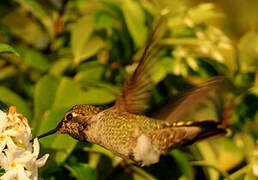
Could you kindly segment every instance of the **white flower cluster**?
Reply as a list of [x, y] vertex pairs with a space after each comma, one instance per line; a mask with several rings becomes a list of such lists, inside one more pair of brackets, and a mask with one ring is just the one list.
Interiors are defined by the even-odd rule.
[[205, 30], [200, 30], [202, 29], [197, 30], [196, 35], [198, 39], [202, 42], [199, 47], [200, 52], [204, 54], [204, 55], [208, 55], [220, 62], [224, 62], [226, 60], [225, 59], [222, 52], [225, 51], [234, 49], [229, 38], [219, 29], [212, 26], [208, 26]]
[[30, 128], [27, 122], [27, 119], [20, 114], [16, 113], [15, 107], [11, 106], [8, 113], [6, 113], [0, 110], [0, 167], [4, 169], [5, 173], [0, 177], [1, 180], [38, 180], [38, 167], [42, 167], [45, 164], [49, 154], [46, 154], [41, 158], [37, 160], [39, 153], [39, 142], [35, 138], [33, 143], [29, 143], [32, 137]]

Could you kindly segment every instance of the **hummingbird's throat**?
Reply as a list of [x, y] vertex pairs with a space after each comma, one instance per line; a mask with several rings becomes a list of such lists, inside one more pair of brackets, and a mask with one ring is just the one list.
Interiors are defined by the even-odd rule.
[[79, 123], [78, 121], [74, 121], [64, 122], [61, 121], [58, 125], [57, 127], [57, 131], [55, 131], [59, 134], [67, 134], [80, 141], [86, 141], [86, 136], [84, 132], [84, 131], [86, 127], [83, 123]]

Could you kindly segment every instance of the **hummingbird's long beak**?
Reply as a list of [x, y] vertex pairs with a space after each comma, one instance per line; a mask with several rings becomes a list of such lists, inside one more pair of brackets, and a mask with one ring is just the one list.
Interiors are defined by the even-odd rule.
[[35, 138], [41, 139], [39, 138], [42, 138], [48, 136], [57, 132], [58, 130], [58, 128], [54, 128], [56, 129], [53, 129], [39, 136], [37, 136], [30, 140], [31, 143]]
[[63, 119], [57, 126], [56, 128], [49, 131], [39, 136], [37, 136], [30, 140], [30, 142], [34, 142], [32, 141], [36, 138], [40, 139], [47, 136], [51, 135], [57, 132], [58, 132], [58, 130], [62, 127], [63, 121]]
[[57, 132], [58, 131], [57, 127], [56, 129], [51, 130], [37, 137], [38, 139], [43, 138], [43, 137], [48, 136]]

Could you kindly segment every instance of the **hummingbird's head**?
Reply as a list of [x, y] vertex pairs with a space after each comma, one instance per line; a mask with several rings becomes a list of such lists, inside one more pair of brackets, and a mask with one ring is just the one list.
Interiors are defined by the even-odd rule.
[[66, 112], [64, 116], [55, 129], [48, 132], [40, 136], [37, 138], [41, 138], [49, 135], [54, 133], [63, 134], [67, 134], [80, 141], [84, 141], [86, 140], [85, 133], [82, 132], [88, 127], [88, 126], [91, 122], [92, 117], [97, 114], [101, 111], [101, 109], [90, 105], [76, 105]]
[[89, 105], [76, 105], [66, 112], [63, 118], [57, 127], [57, 133], [63, 134], [67, 134], [71, 136], [76, 139], [80, 140], [81, 141], [86, 140], [85, 137], [85, 133], [82, 132], [87, 128], [89, 123], [91, 122], [91, 118], [95, 115], [99, 113], [101, 111], [99, 108]]

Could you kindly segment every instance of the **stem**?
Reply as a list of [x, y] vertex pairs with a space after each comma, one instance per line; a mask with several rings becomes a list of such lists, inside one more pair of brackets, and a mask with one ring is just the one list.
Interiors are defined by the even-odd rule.
[[102, 150], [94, 148], [86, 147], [84, 147], [83, 150], [84, 151], [92, 153], [96, 153], [105, 155], [110, 158], [112, 159], [114, 157], [112, 153], [110, 152], [109, 154], [109, 151], [106, 152]]
[[192, 160], [191, 165], [196, 166], [204, 166], [212, 168], [219, 172], [225, 179], [231, 179], [231, 178], [227, 172], [222, 170], [218, 167], [212, 164], [208, 163], [204, 161], [193, 161]]
[[195, 38], [165, 38], [167, 39], [162, 39], [160, 43], [162, 45], [176, 45], [180, 44], [185, 45], [199, 45], [203, 44], [203, 41], [199, 40]]
[[248, 173], [246, 172], [250, 169], [250, 165], [246, 165], [246, 166], [240, 169], [229, 176], [231, 180], [232, 179], [236, 179], [243, 175], [243, 174]]
[[143, 177], [144, 177], [148, 180], [157, 180], [157, 179], [146, 172], [142, 169], [133, 165], [131, 167], [132, 171], [133, 170]]

